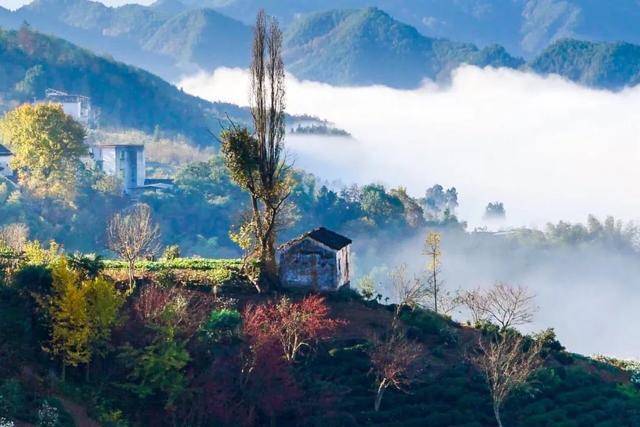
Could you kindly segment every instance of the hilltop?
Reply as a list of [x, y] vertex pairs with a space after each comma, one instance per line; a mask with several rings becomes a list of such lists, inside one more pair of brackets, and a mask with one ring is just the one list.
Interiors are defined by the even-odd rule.
[[640, 82], [640, 46], [622, 42], [610, 43], [599, 43], [565, 39], [551, 45], [529, 64], [530, 68], [539, 74], [557, 74], [579, 83], [590, 86], [618, 89], [628, 86], [634, 86]]
[[312, 14], [296, 20], [288, 30], [285, 37], [285, 59], [291, 72], [300, 78], [315, 80], [341, 85], [356, 84], [384, 84], [396, 87], [415, 87], [426, 77], [435, 80], [446, 79], [450, 71], [462, 63], [477, 65], [516, 68], [524, 62], [512, 57], [501, 48], [493, 47], [482, 50], [471, 44], [425, 37], [414, 28], [395, 20], [388, 14], [376, 8], [341, 10]]
[[439, 0], [282, 0], [267, 2], [256, 0], [183, 0], [189, 7], [211, 7], [250, 25], [258, 9], [263, 7], [276, 16], [286, 25], [295, 21], [299, 15], [337, 8], [359, 8], [374, 6], [386, 11], [396, 19], [407, 23], [429, 37], [468, 41], [482, 47], [498, 43], [517, 56], [533, 58], [553, 42], [563, 38], [573, 38], [594, 41], [615, 42], [621, 40], [640, 45], [640, 30], [637, 23], [640, 19], [640, 7], [636, 0], [618, 0], [611, 2], [580, 0], [466, 0], [461, 1]]
[[[578, 2], [544, 2], [520, 1], [497, 5], [495, 1], [479, 0], [457, 3], [432, 0], [403, 6], [404, 2], [377, 1], [376, 8], [356, 0], [346, 4], [314, 1], [290, 2], [285, 1], [266, 5], [267, 10], [285, 21], [285, 60], [290, 71], [299, 78], [341, 85], [360, 85], [379, 84], [401, 88], [415, 88], [425, 78], [446, 82], [452, 69], [462, 64], [526, 69], [542, 74], [557, 73], [578, 83], [598, 88], [615, 89], [636, 84], [635, 68], [640, 58], [633, 43], [640, 43], [640, 36], [629, 23], [640, 17], [640, 7], [625, 0], [603, 10], [598, 5]], [[25, 20], [40, 31], [61, 37], [93, 51], [142, 68], [171, 81], [199, 70], [210, 71], [217, 67], [248, 67], [252, 20], [261, 4], [249, 0], [193, 2], [174, 0], [161, 0], [149, 6], [133, 5], [110, 7], [87, 0], [38, 0], [13, 12], [0, 9], [0, 26], [17, 29]], [[593, 25], [597, 18], [603, 17], [605, 25]], [[514, 53], [527, 55], [528, 64]], [[577, 49], [579, 44], [592, 47]], [[569, 47], [566, 38], [574, 39]]]

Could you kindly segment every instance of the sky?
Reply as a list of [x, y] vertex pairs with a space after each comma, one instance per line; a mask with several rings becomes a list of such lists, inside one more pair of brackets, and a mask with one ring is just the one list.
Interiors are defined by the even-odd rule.
[[[155, 0], [97, 0], [109, 6], [119, 6], [125, 4], [135, 3], [144, 4], [151, 4]], [[0, 0], [0, 6], [13, 10], [31, 2], [33, 0]]]

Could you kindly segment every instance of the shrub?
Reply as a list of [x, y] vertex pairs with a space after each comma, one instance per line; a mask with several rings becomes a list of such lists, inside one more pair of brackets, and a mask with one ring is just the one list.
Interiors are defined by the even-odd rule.
[[450, 322], [448, 319], [429, 310], [419, 309], [413, 310], [404, 310], [401, 314], [401, 318], [408, 327], [408, 334], [410, 338], [417, 338], [423, 340], [427, 339], [431, 336], [437, 336], [442, 344], [454, 344], [457, 340], [457, 336], [451, 329]]
[[174, 272], [169, 270], [162, 270], [156, 274], [155, 279], [156, 283], [161, 287], [166, 288], [175, 286], [177, 282], [176, 276]]
[[50, 293], [52, 285], [52, 276], [50, 268], [48, 266], [40, 265], [26, 265], [17, 271], [13, 278], [14, 286], [20, 291], [27, 293], [35, 293], [41, 295], [46, 295]]
[[237, 335], [241, 322], [241, 315], [237, 310], [227, 309], [222, 309], [220, 310], [213, 310], [202, 327], [202, 331], [207, 340], [214, 342], [219, 342], [233, 337]]
[[37, 412], [37, 420], [36, 425], [39, 427], [57, 427], [59, 422], [60, 417], [59, 412], [57, 407], [52, 405], [48, 400], [44, 400], [41, 405]]
[[98, 277], [104, 266], [102, 257], [95, 254], [84, 255], [80, 253], [76, 253], [67, 257], [67, 262], [69, 267], [81, 273], [84, 277], [92, 279]]
[[170, 245], [165, 248], [165, 249], [162, 256], [162, 259], [170, 261], [171, 260], [179, 259], [181, 255], [180, 251], [180, 247], [177, 245]]
[[27, 408], [27, 399], [21, 383], [14, 379], [9, 379], [0, 384], [0, 417], [3, 417], [7, 419], [12, 419], [17, 418], [24, 414]]

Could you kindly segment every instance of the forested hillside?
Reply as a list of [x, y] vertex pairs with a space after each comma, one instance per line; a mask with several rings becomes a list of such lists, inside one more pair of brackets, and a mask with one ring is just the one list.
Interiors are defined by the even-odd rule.
[[516, 68], [524, 62], [507, 54], [503, 49], [494, 47], [480, 50], [472, 44], [452, 42], [448, 40], [428, 38], [419, 33], [415, 28], [397, 21], [381, 10], [373, 8], [354, 10], [339, 10], [308, 15], [295, 21], [286, 33], [285, 42], [285, 59], [292, 73], [298, 77], [341, 85], [350, 84], [384, 84], [396, 87], [416, 87], [424, 77], [436, 80], [446, 79], [450, 71], [462, 63], [477, 65]]
[[231, 104], [212, 103], [184, 93], [176, 87], [145, 71], [94, 54], [62, 40], [35, 32], [25, 27], [18, 31], [0, 31], [0, 95], [6, 100], [24, 101], [43, 98], [45, 88], [53, 88], [90, 97], [99, 114], [99, 123], [106, 127], [134, 128], [151, 133], [157, 128], [169, 134], [182, 134], [199, 144], [206, 145], [215, 143], [210, 132], [218, 133], [223, 120], [228, 116], [239, 121], [247, 120], [246, 112]]
[[561, 40], [550, 46], [528, 65], [531, 69], [540, 74], [557, 74], [576, 82], [590, 86], [617, 89], [627, 86], [634, 86], [640, 82], [640, 46], [622, 42], [612, 43], [598, 43], [573, 40]]
[[439, 0], [280, 0], [269, 2], [255, 0], [181, 0], [190, 7], [212, 7], [230, 16], [248, 23], [259, 8], [264, 7], [287, 25], [295, 20], [300, 13], [309, 13], [338, 8], [361, 8], [374, 6], [386, 11], [395, 18], [417, 28], [419, 32], [430, 37], [438, 37], [470, 42], [482, 47], [496, 43], [505, 46], [507, 50], [518, 56], [532, 58], [554, 41], [568, 37], [596, 41], [608, 41], [613, 42], [622, 40], [636, 44], [640, 43], [640, 32], [637, 23], [640, 18], [640, 7], [636, 0], [618, 0], [611, 2], [588, 0], [466, 0], [459, 1]]
[[[634, 17], [640, 17], [640, 7], [628, 0], [603, 8], [597, 3], [583, 1], [559, 2], [472, 0], [454, 3], [434, 0], [410, 3], [381, 1], [373, 2], [380, 9], [368, 7], [371, 3], [355, 1], [337, 3], [310, 1], [268, 3], [265, 8], [287, 23], [285, 30], [285, 56], [290, 72], [300, 78], [342, 85], [382, 84], [402, 88], [414, 88], [425, 78], [446, 82], [452, 69], [462, 64], [515, 68], [522, 67], [525, 61], [517, 56], [524, 53], [529, 59], [529, 69], [543, 74], [557, 73], [578, 83], [600, 88], [615, 89], [636, 84], [634, 66], [639, 61], [636, 46], [617, 42], [640, 43], [640, 36], [634, 28]], [[264, 5], [249, 0], [193, 2], [173, 0], [160, 1], [150, 6], [130, 5], [114, 8], [85, 0], [38, 0], [13, 12], [0, 9], [0, 25], [16, 29], [25, 20], [34, 28], [63, 38], [99, 53], [105, 53], [125, 62], [145, 69], [172, 81], [199, 70], [211, 71], [217, 67], [247, 67], [249, 59], [247, 52], [252, 30], [247, 19]], [[596, 42], [574, 42], [570, 48], [565, 41], [551, 44], [567, 37]]]

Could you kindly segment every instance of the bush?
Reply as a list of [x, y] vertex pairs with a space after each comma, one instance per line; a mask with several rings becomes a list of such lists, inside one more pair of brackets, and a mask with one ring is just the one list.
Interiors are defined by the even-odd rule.
[[104, 266], [102, 257], [95, 254], [84, 255], [80, 253], [76, 253], [67, 257], [67, 264], [73, 269], [80, 272], [84, 277], [92, 279], [97, 277], [101, 272]]
[[162, 259], [165, 260], [169, 261], [179, 259], [181, 255], [180, 251], [180, 247], [177, 245], [170, 245], [165, 248], [165, 249], [163, 253]]
[[220, 310], [213, 310], [202, 327], [202, 332], [207, 340], [215, 343], [235, 337], [239, 330], [242, 319], [241, 320], [241, 315], [237, 310], [227, 309], [222, 309]]
[[401, 319], [408, 327], [408, 336], [411, 338], [416, 338], [421, 340], [425, 340], [434, 335], [438, 337], [441, 343], [449, 345], [455, 344], [457, 340], [457, 336], [450, 326], [450, 320], [429, 310], [419, 309], [413, 310], [404, 310], [401, 315]]
[[34, 293], [42, 295], [47, 295], [51, 291], [52, 281], [51, 269], [47, 266], [41, 265], [25, 265], [15, 274], [13, 279], [14, 285], [19, 291], [29, 293]]
[[3, 417], [7, 419], [24, 418], [27, 408], [27, 398], [21, 383], [17, 380], [13, 379], [9, 379], [0, 384], [0, 417]]

